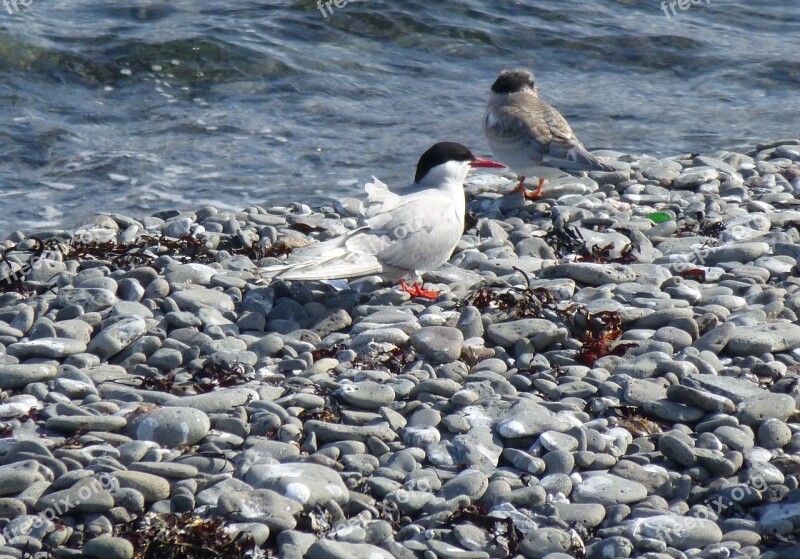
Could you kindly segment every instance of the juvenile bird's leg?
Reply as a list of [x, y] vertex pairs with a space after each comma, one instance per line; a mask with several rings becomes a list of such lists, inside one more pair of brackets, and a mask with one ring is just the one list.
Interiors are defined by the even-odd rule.
[[524, 182], [526, 178], [527, 177], [521, 176], [519, 178], [519, 182], [515, 188], [509, 193], [511, 194], [515, 194], [513, 193], [522, 192], [524, 195], [527, 191], [524, 186]]
[[525, 197], [531, 199], [539, 199], [542, 195], [542, 191], [544, 182], [544, 178], [539, 178], [538, 183], [538, 187], [536, 191], [532, 192], [529, 191], [525, 192]]
[[515, 189], [511, 191], [511, 194], [519, 192], [522, 192], [523, 196], [528, 199], [539, 199], [542, 195], [542, 190], [545, 179], [539, 178], [538, 187], [536, 191], [532, 192], [528, 190], [524, 187], [524, 182], [526, 177], [520, 177], [520, 180], [518, 184]]
[[401, 278], [400, 283], [400, 288], [414, 297], [419, 297], [431, 300], [434, 300], [438, 298], [440, 292], [433, 290], [429, 290], [423, 289], [416, 280], [412, 286], [410, 286], [404, 282]]

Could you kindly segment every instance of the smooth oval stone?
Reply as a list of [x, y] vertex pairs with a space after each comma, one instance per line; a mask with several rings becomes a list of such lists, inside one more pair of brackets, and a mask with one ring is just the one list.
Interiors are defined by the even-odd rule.
[[55, 378], [58, 374], [58, 370], [54, 365], [46, 364], [13, 364], [9, 365], [0, 365], [0, 389], [4, 390], [21, 388], [31, 383], [42, 382]]
[[606, 505], [611, 505], [635, 503], [647, 497], [647, 489], [640, 483], [609, 474], [598, 474], [587, 478], [573, 488], [572, 496], [575, 503], [596, 503]]
[[139, 440], [156, 442], [161, 445], [170, 447], [195, 444], [201, 440], [207, 435], [210, 428], [210, 421], [208, 417], [203, 411], [192, 408], [182, 407], [162, 407], [143, 414], [133, 419], [129, 424], [129, 434]]
[[87, 542], [84, 546], [82, 551], [85, 556], [97, 559], [132, 559], [134, 552], [133, 545], [127, 540], [123, 538], [110, 536], [100, 536]]

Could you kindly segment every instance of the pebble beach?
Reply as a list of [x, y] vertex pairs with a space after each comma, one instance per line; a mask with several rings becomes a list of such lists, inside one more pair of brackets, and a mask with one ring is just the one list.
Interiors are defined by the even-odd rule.
[[148, 216], [92, 215], [75, 231], [14, 232], [0, 244], [0, 557], [133, 559], [275, 557], [291, 559], [686, 558], [792, 558], [800, 556], [800, 425], [796, 411], [800, 395], [800, 140], [778, 140], [741, 153], [720, 150], [661, 159], [604, 150], [594, 152], [617, 170], [548, 181], [541, 201], [503, 195], [515, 186], [514, 174], [474, 174], [465, 184], [468, 216], [464, 233], [448, 265], [424, 276], [426, 287], [442, 290], [437, 301], [418, 300], [373, 276], [346, 282], [290, 282], [260, 278], [258, 268], [280, 263], [293, 249], [341, 234], [358, 226], [360, 200], [346, 197], [327, 207], [310, 207], [299, 200], [283, 206], [164, 211]]

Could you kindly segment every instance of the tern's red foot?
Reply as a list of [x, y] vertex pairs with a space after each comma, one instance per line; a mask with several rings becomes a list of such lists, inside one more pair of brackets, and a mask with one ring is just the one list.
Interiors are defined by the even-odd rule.
[[424, 289], [415, 281], [412, 286], [407, 285], [401, 278], [400, 283], [401, 289], [408, 293], [413, 297], [419, 297], [431, 300], [437, 299], [440, 293], [440, 292], [433, 290], [428, 290]]

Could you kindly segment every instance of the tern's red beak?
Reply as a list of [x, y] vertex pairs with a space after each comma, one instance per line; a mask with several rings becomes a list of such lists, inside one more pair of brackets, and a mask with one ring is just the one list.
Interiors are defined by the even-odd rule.
[[506, 168], [506, 165], [489, 159], [477, 158], [470, 162], [470, 167], [475, 168], [481, 167], [484, 168]]

